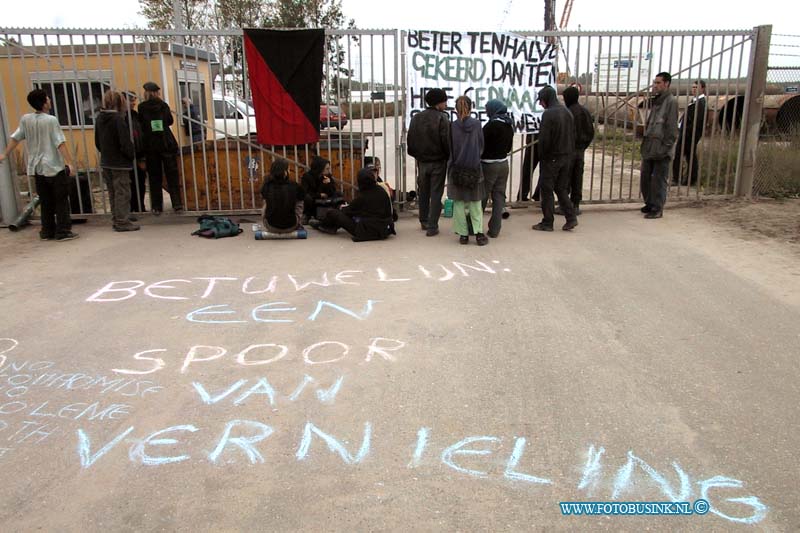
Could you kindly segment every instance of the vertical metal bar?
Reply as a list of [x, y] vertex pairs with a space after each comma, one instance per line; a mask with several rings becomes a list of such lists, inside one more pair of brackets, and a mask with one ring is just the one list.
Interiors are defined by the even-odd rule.
[[[334, 54], [334, 58], [336, 89], [337, 103], [340, 111], [337, 116], [337, 120], [339, 164], [340, 171], [339, 176], [344, 182], [344, 163], [342, 138], [343, 128], [341, 118], [341, 114], [343, 110], [344, 102], [342, 97], [341, 84], [341, 70], [339, 64], [340, 51], [339, 48], [339, 40], [338, 36], [333, 36]], [[351, 175], [348, 180], [352, 183], [353, 176]]]
[[[399, 122], [400, 134], [396, 137], [397, 153], [397, 157], [400, 165], [395, 168], [401, 170], [399, 177], [400, 181], [397, 188], [398, 192], [398, 199], [401, 203], [399, 208], [404, 209], [408, 191], [407, 180], [407, 173], [405, 141], [406, 135], [405, 112], [407, 86], [405, 72], [405, 60], [406, 52], [405, 48], [406, 38], [405, 39], [406, 32], [402, 31], [397, 39], [397, 31], [395, 31], [396, 46], [395, 51], [396, 68], [394, 72], [400, 72], [400, 79], [395, 81], [395, 113], [396, 123]], [[397, 87], [399, 82], [401, 89], [399, 95]]]
[[[207, 173], [207, 164], [206, 143], [208, 135], [208, 110], [204, 112], [203, 107], [207, 104], [208, 98], [204, 89], [200, 91], [201, 98], [205, 99], [205, 102], [198, 102], [196, 107], [201, 125], [201, 130], [203, 134], [202, 140], [199, 146], [199, 150], [202, 156], [203, 162], [202, 173]], [[194, 195], [194, 208], [199, 211], [199, 204], [197, 180], [197, 174], [196, 155], [193, 142], [191, 151], [192, 173], [192, 179]], [[198, 89], [209, 86], [200, 74], [199, 46], [193, 46], [195, 63], [198, 64], [197, 77]], [[184, 208], [188, 208], [188, 195], [186, 192], [186, 180], [184, 176]], [[209, 76], [211, 72], [210, 67], [211, 58], [210, 57], [211, 51], [206, 51], [208, 56], [206, 61], [209, 65]], [[209, 95], [213, 94], [213, 78], [211, 81], [211, 91]], [[211, 100], [213, 108], [213, 95]]]
[[[248, 111], [246, 121], [248, 136], [247, 134], [248, 142], [247, 146], [248, 156], [248, 161], [253, 161], [253, 150], [252, 143], [248, 141], [252, 139], [251, 133], [251, 127], [249, 111], [251, 107], [249, 102], [252, 100], [252, 94], [249, 82], [249, 72], [247, 64], [247, 58], [245, 53], [244, 36], [244, 30], [238, 38], [241, 40], [243, 81], [242, 81], [246, 107]], [[256, 199], [256, 193], [254, 185], [257, 176], [250, 176], [250, 170], [248, 167], [247, 174], [249, 184], [251, 201], [250, 205], [257, 209], [260, 203]], [[295, 159], [297, 159], [297, 154], [295, 148]]]
[[[623, 200], [623, 195], [625, 168], [625, 161], [626, 157], [628, 132], [627, 130], [630, 98], [631, 94], [630, 90], [633, 79], [633, 73], [632, 69], [639, 64], [638, 61], [633, 62], [633, 54], [632, 50], [633, 36], [628, 36], [628, 48], [627, 59], [629, 67], [628, 74], [626, 78], [626, 83], [624, 100], [625, 110], [623, 117], [623, 121], [621, 145], [622, 146], [621, 153], [619, 184], [620, 182], [619, 200]], [[622, 42], [620, 47], [622, 49]]]
[[[635, 93], [635, 100], [633, 112], [633, 140], [636, 141], [639, 119], [639, 105], [641, 94], [641, 75], [643, 63], [643, 52], [645, 47], [644, 42], [644, 35], [639, 35], [639, 52], [637, 60], [637, 66]], [[635, 142], [632, 145], [629, 188], [628, 200], [631, 201], [637, 200], [633, 195], [634, 175], [636, 156]]]
[[[698, 116], [696, 111], [695, 118], [692, 125], [691, 138], [691, 147], [689, 159], [689, 166], [690, 174], [687, 183], [688, 188], [691, 184], [691, 170], [696, 161], [697, 167], [697, 172], [695, 197], [699, 199], [701, 195], [702, 183], [703, 182], [701, 160], [696, 152], [700, 149], [697, 144], [698, 140], [696, 134], [696, 125], [698, 120], [702, 121], [703, 127], [705, 130], [705, 116]], [[696, 79], [699, 81], [703, 78], [703, 61], [705, 50], [705, 36], [700, 36], [700, 56], [701, 60], [698, 65], [698, 75]], [[704, 110], [707, 110], [708, 100], [705, 90], [703, 91], [705, 102]], [[690, 78], [690, 95], [691, 93], [691, 87], [695, 78]], [[698, 82], [698, 92], [702, 89]], [[711, 68], [709, 62], [709, 73]]]
[[351, 108], [352, 108], [353, 95], [352, 84], [353, 75], [352, 66], [352, 49], [351, 34], [346, 35], [347, 51], [347, 75], [348, 83], [347, 88], [348, 100], [348, 111], [350, 115], [349, 119], [350, 121], [349, 148], [349, 161], [354, 161], [355, 142], [355, 138], [353, 130], [353, 121]]
[[744, 108], [742, 129], [739, 146], [737, 167], [735, 176], [734, 195], [742, 197], [751, 198], [753, 192], [754, 172], [756, 160], [760, 127], [763, 110], [763, 96], [765, 91], [769, 57], [769, 48], [772, 29], [772, 25], [764, 25], [754, 28], [748, 67], [748, 82]]
[[[592, 36], [588, 37], [587, 66], [587, 72], [591, 72], [592, 76], [592, 82], [590, 85], [595, 101], [595, 107], [596, 111], [594, 119], [594, 127], [596, 132], [595, 140], [592, 144], [592, 156], [589, 193], [589, 201], [594, 200], [594, 187], [595, 165], [596, 157], [598, 148], [597, 143], [600, 126], [600, 118], [602, 106], [602, 99], [599, 99], [600, 87], [600, 59], [602, 51], [602, 39], [598, 37], [598, 53], [594, 68], [591, 68], [591, 58]], [[602, 159], [602, 150], [600, 156]]]
[[[95, 147], [94, 152], [97, 164], [96, 166], [99, 183], [99, 187], [101, 194], [102, 211], [105, 215], [109, 212], [106, 194], [107, 193], [100, 163], [100, 156], [99, 152]], [[100, 35], [95, 33], [94, 40], [95, 58], [97, 62], [98, 68], [102, 71], [103, 62], [100, 50]], [[111, 73], [110, 86], [113, 82], [113, 61], [109, 50], [109, 70]], [[104, 91], [104, 82], [105, 78], [101, 75], [101, 102]], [[91, 105], [93, 109], [94, 103], [93, 92], [90, 90]], [[94, 193], [92, 196], [94, 202]]]
[[[221, 68], [221, 87], [223, 118], [223, 137], [225, 157], [225, 167], [227, 171], [228, 182], [230, 186], [230, 178], [231, 174], [230, 161], [230, 157], [228, 128], [227, 107], [228, 103], [226, 99], [227, 93], [225, 68]], [[219, 172], [218, 171], [216, 177], [217, 195], [217, 209], [222, 211], [222, 191]], [[220, 37], [219, 42], [220, 44], [219, 49], [222, 51], [228, 49], [222, 44], [224, 38], [227, 43], [227, 37]], [[217, 164], [219, 170], [219, 158], [220, 152], [217, 148], [216, 153]], [[229, 188], [229, 200], [230, 198], [230, 187]]]
[[[735, 94], [732, 113], [731, 124], [729, 135], [729, 146], [733, 145], [737, 128], [736, 119], [738, 114], [740, 91], [740, 81], [742, 70], [742, 64], [744, 61], [744, 46], [746, 42], [750, 41], [752, 47], [752, 36], [748, 39], [743, 40], [740, 50], [739, 64], [736, 76], [735, 89]], [[731, 174], [732, 156], [731, 146], [726, 147], [727, 156], [726, 159], [727, 164], [725, 178], [725, 192], [728, 193], [731, 185], [735, 187], [735, 183], [729, 183], [729, 179]], [[735, 164], [738, 168], [739, 162], [737, 153]], [[738, 135], [741, 135], [741, 121], [738, 126], [740, 130]]]
[[[602, 200], [605, 183], [605, 162], [607, 150], [606, 140], [608, 135], [609, 126], [608, 113], [609, 103], [611, 99], [610, 94], [611, 58], [613, 42], [613, 37], [609, 37], [608, 50], [608, 55], [606, 67], [605, 99], [606, 103], [604, 107], [604, 123], [602, 141], [602, 154], [601, 165], [599, 198]], [[612, 197], [609, 194], [609, 199]]]
[[[388, 160], [387, 157], [387, 149], [388, 131], [386, 113], [386, 87], [387, 83], [386, 76], [386, 35], [381, 35], [381, 56], [382, 78], [384, 98], [380, 104], [382, 113], [383, 123], [383, 139], [382, 168]], [[384, 173], [383, 180], [387, 179]]]
[[[683, 62], [686, 35], [681, 35], [678, 69], [673, 72], [678, 72], [678, 79], [673, 80], [676, 85], [675, 90], [677, 102], [681, 95], [680, 89], [682, 80]], [[682, 153], [683, 147], [682, 137], [676, 140], [675, 157], [680, 158]], [[679, 198], [683, 195], [680, 182], [680, 176], [671, 176], [671, 180], [677, 180], [678, 184], [676, 188], [677, 194]], [[690, 37], [690, 61], [689, 74], [691, 74], [691, 67], [693, 56], [693, 37]], [[671, 168], [667, 170], [668, 176], [672, 174], [672, 170]], [[688, 196], [688, 187], [687, 185], [686, 192]], [[670, 62], [670, 66], [672, 69], [672, 65]], [[685, 109], [684, 111], [684, 119], [685, 117]]]
[[[374, 89], [375, 81], [375, 59], [374, 61], [375, 54], [374, 35], [370, 34], [370, 86]], [[370, 117], [372, 138], [373, 154], [377, 157], [378, 151], [375, 142], [375, 135], [376, 131], [375, 126], [375, 102], [370, 98]]]
[[[609, 183], [609, 200], [614, 200], [614, 174], [616, 159], [616, 147], [618, 136], [618, 115], [620, 96], [620, 80], [623, 71], [622, 66], [622, 38], [620, 35], [618, 44], [617, 61], [618, 67], [616, 76], [617, 80], [615, 90], [615, 109], [613, 117], [613, 134], [612, 141], [614, 148], [611, 154], [611, 167], [609, 171], [610, 182]], [[609, 60], [611, 58], [611, 48], [613, 48], [613, 36], [610, 40]], [[623, 133], [623, 141], [624, 139], [624, 131]], [[620, 189], [620, 197], [621, 195], [621, 187]]]
[[[80, 193], [80, 181], [78, 175], [78, 150], [76, 147], [75, 154], [75, 164], [76, 172], [74, 178], [78, 194], [77, 194], [79, 209], [80, 213], [87, 213], [84, 208], [82, 196]], [[69, 34], [69, 48], [72, 61], [72, 66], [77, 78], [78, 70], [77, 61], [75, 53], [75, 47], [73, 35]], [[84, 138], [83, 148], [85, 165], [88, 167], [88, 150], [87, 146], [88, 142], [86, 135], [86, 126], [85, 122], [82, 122], [82, 134]], [[86, 76], [89, 78], [88, 87], [90, 90], [91, 86], [91, 76]], [[91, 116], [95, 116], [93, 112]], [[91, 201], [91, 193], [90, 196], [90, 203]], [[87, 181], [88, 179], [88, 172], [87, 174]]]
[[[719, 66], [717, 80], [715, 87], [715, 98], [716, 112], [712, 121], [712, 132], [709, 146], [712, 147], [711, 154], [717, 160], [714, 187], [715, 194], [719, 194], [719, 187], [721, 167], [721, 161], [720, 152], [721, 146], [720, 142], [724, 137], [723, 129], [721, 123], [718, 132], [717, 127], [718, 117], [724, 117], [725, 105], [721, 110], [719, 104], [721, 100], [720, 95], [720, 88], [722, 77], [724, 58], [722, 54], [719, 59]], [[726, 103], [730, 84], [730, 66], [729, 68], [726, 82], [725, 97]], [[724, 35], [721, 40], [721, 51], [724, 51], [726, 46], [726, 39]], [[731, 36], [731, 46], [734, 46], [735, 36]], [[732, 63], [733, 49], [728, 53]], [[709, 163], [709, 168], [711, 168], [714, 160]]]

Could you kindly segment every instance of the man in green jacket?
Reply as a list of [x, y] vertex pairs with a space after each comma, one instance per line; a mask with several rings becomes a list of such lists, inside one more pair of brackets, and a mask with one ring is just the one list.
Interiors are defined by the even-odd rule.
[[645, 204], [641, 210], [649, 220], [663, 217], [663, 207], [666, 201], [668, 186], [670, 164], [678, 134], [678, 107], [675, 99], [670, 92], [671, 75], [665, 71], [655, 76], [652, 90], [654, 94], [652, 105], [647, 121], [641, 148], [642, 157], [640, 187]]

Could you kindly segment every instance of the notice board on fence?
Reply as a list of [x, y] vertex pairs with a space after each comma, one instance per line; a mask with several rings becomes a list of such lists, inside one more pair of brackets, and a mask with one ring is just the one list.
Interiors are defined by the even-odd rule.
[[415, 114], [425, 109], [424, 94], [431, 88], [443, 88], [448, 94], [448, 110], [455, 119], [454, 102], [459, 95], [468, 95], [474, 103], [474, 115], [484, 123], [488, 120], [484, 108], [488, 100], [499, 99], [505, 103], [514, 119], [515, 131], [522, 133], [537, 133], [544, 109], [537, 104], [537, 94], [543, 87], [556, 84], [556, 64], [558, 49], [556, 45], [545, 41], [504, 32], [449, 32], [410, 30], [406, 33], [406, 104], [405, 119], [407, 125]]

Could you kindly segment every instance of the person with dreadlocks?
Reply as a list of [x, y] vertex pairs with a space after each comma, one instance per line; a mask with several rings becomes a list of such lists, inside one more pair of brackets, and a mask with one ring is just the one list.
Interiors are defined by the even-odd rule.
[[513, 121], [507, 110], [506, 105], [499, 100], [495, 99], [488, 101], [485, 108], [490, 121], [483, 127], [484, 147], [481, 157], [481, 165], [485, 183], [482, 209], [485, 209], [490, 197], [492, 201], [492, 212], [488, 227], [488, 236], [494, 238], [498, 237], [501, 227], [506, 198], [505, 194], [509, 172], [508, 155], [512, 149], [514, 131], [513, 126]]
[[470, 233], [475, 232], [477, 245], [482, 246], [488, 244], [488, 239], [483, 232], [483, 215], [482, 202], [484, 195], [484, 180], [481, 167], [481, 157], [484, 147], [484, 137], [479, 120], [470, 116], [473, 104], [469, 97], [462, 95], [456, 99], [457, 119], [451, 123], [451, 150], [448, 168], [448, 197], [454, 200], [453, 219], [454, 232], [460, 236], [459, 244], [468, 244]]
[[302, 186], [289, 179], [288, 171], [289, 165], [287, 159], [279, 158], [272, 163], [268, 179], [262, 187], [261, 194], [265, 202], [263, 213], [263, 222], [265, 230], [270, 233], [289, 233], [302, 228], [301, 224], [303, 213], [305, 193]]

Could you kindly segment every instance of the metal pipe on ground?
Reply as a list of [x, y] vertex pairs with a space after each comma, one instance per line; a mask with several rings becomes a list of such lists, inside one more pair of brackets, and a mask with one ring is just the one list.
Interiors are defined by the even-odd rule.
[[38, 195], [33, 198], [33, 199], [23, 210], [17, 218], [8, 226], [10, 230], [15, 232], [17, 231], [29, 223], [29, 220], [32, 215], [41, 202]]

